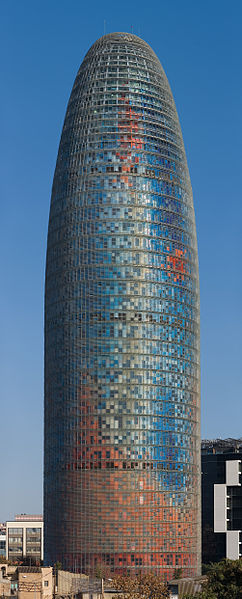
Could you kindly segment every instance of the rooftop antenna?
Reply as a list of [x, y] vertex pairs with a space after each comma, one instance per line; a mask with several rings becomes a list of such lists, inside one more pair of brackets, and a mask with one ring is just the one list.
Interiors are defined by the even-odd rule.
[[131, 34], [133, 34], [133, 25], [131, 23]]
[[106, 20], [104, 20], [104, 36], [106, 33]]

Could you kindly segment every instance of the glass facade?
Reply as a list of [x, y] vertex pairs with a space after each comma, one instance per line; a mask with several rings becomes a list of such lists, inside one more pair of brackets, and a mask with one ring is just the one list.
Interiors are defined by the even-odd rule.
[[53, 185], [49, 223], [46, 272], [45, 310], [45, 561], [49, 564], [57, 561], [70, 570], [95, 573], [101, 565], [117, 573], [153, 570], [172, 578], [175, 568], [183, 568], [184, 575], [198, 574], [200, 565], [200, 440], [199, 293], [197, 246], [192, 193], [181, 131], [174, 102], [166, 76], [155, 54], [143, 40], [131, 34], [115, 33], [104, 36], [91, 47], [78, 72], [69, 101], [62, 133]]
[[22, 559], [23, 555], [23, 528], [10, 528], [12, 529], [8, 529], [8, 556], [10, 560], [15, 560]]
[[41, 529], [39, 528], [27, 528], [26, 531], [26, 556], [30, 557], [34, 557], [38, 559], [40, 559], [41, 555]]
[[2, 535], [0, 532], [0, 557], [6, 557], [6, 535]]

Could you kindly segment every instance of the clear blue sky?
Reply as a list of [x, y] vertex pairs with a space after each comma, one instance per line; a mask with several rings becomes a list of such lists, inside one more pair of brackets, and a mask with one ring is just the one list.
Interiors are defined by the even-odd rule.
[[37, 513], [42, 510], [43, 383], [43, 294], [46, 241], [51, 187], [60, 135], [68, 99], [77, 70], [90, 45], [103, 34], [105, 19], [107, 31], [132, 31], [147, 41], [157, 54], [164, 67], [172, 88], [181, 122], [194, 194], [199, 247], [201, 298], [202, 424], [202, 437], [242, 436], [241, 401], [242, 378], [241, 357], [242, 332], [241, 303], [242, 293], [241, 244], [242, 199], [240, 182], [241, 170], [241, 98], [242, 94], [241, 65], [242, 50], [241, 35], [242, 1], [204, 0], [163, 0], [131, 2], [64, 0], [0, 0], [1, 82], [1, 136], [4, 140], [1, 152], [1, 191], [2, 203], [1, 262], [2, 302], [1, 317], [2, 339], [0, 360], [1, 368], [1, 465], [0, 521], [12, 517], [17, 512]]

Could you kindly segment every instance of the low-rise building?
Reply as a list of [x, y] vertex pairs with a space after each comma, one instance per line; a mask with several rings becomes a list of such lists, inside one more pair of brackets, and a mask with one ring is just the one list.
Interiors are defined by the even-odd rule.
[[23, 514], [21, 520], [19, 515], [15, 517], [15, 521], [6, 521], [6, 559], [15, 562], [21, 562], [27, 558], [34, 564], [43, 560], [43, 520], [42, 516], [34, 516]]
[[201, 592], [203, 585], [207, 580], [206, 576], [200, 576], [192, 578], [186, 577], [188, 578], [181, 578], [168, 581], [168, 586], [170, 594], [170, 599], [182, 599], [189, 596], [190, 597], [196, 596], [196, 594]]
[[11, 595], [11, 582], [10, 578], [7, 577], [6, 573], [6, 569], [5, 564], [1, 564], [0, 569], [0, 597], [7, 597]]
[[37, 567], [21, 566], [17, 568], [18, 578], [18, 599], [52, 599], [53, 589], [53, 574], [52, 567]]

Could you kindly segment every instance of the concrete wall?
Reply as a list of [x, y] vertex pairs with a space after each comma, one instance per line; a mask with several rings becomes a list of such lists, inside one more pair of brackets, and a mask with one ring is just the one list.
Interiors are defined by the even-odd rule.
[[214, 532], [226, 532], [227, 528], [227, 499], [226, 484], [215, 484], [214, 487]]
[[239, 478], [240, 470], [241, 463], [240, 460], [232, 460], [230, 461], [226, 461], [226, 484], [229, 486], [240, 486]]
[[61, 570], [57, 570], [56, 583], [57, 581], [57, 590], [58, 594], [66, 594], [76, 592], [81, 588], [81, 581], [86, 580], [84, 579], [88, 580], [88, 576], [84, 574], [80, 574], [74, 573], [67, 571]]
[[[6, 574], [6, 567], [4, 564], [0, 564], [0, 597], [5, 596], [9, 596], [11, 593], [11, 580], [7, 578], [5, 578], [4, 574]], [[5, 571], [4, 569], [5, 567]]]

